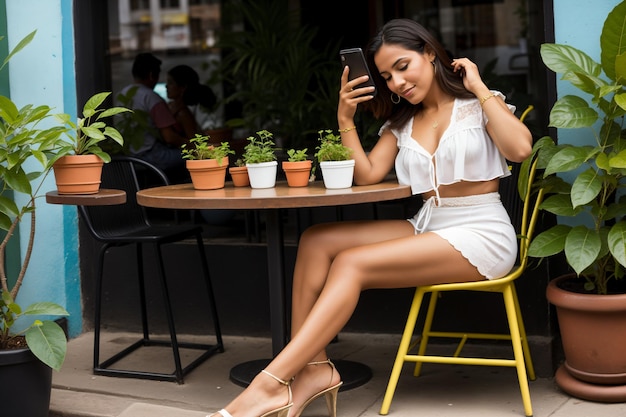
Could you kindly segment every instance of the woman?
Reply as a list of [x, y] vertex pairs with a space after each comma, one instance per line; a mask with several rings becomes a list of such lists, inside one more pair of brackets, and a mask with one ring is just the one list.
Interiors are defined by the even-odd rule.
[[192, 138], [197, 134], [201, 134], [202, 130], [197, 121], [189, 106], [194, 106], [198, 104], [207, 109], [212, 109], [216, 103], [216, 96], [210, 87], [200, 84], [197, 72], [192, 68], [186, 65], [178, 65], [170, 70], [167, 74], [166, 88], [168, 98], [170, 99], [169, 106], [175, 118], [177, 123], [176, 127], [180, 134], [188, 138]]
[[[466, 58], [451, 60], [442, 46], [421, 26], [407, 18], [388, 22], [369, 44], [366, 53], [379, 94], [372, 96], [374, 87], [360, 87], [367, 75], [348, 82], [349, 68], [344, 68], [341, 80], [338, 121], [343, 143], [354, 150], [355, 182], [360, 185], [381, 182], [395, 164], [398, 182], [411, 185], [413, 192], [422, 195], [425, 205], [410, 220], [363, 221], [316, 225], [304, 232], [300, 241], [294, 273], [291, 341], [236, 399], [214, 416], [235, 417], [281, 416], [298, 417], [311, 399], [324, 395], [330, 400], [330, 416], [335, 417], [336, 395], [342, 379], [326, 356], [325, 347], [343, 327], [355, 309], [361, 291], [374, 288], [398, 288], [441, 283], [494, 279], [507, 273], [514, 264], [517, 250], [516, 235], [498, 194], [498, 179], [509, 175], [506, 160], [520, 162], [530, 155], [532, 139], [529, 131], [513, 114], [500, 93], [490, 91], [480, 77], [477, 66]], [[386, 120], [377, 143], [368, 155], [363, 151], [354, 123], [357, 104], [364, 104], [378, 117]]]

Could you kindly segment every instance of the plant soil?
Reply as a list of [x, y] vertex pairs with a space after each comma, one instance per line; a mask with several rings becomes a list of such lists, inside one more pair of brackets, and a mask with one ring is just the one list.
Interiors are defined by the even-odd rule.
[[[559, 283], [558, 286], [560, 288], [567, 291], [582, 294], [596, 294], [595, 290], [589, 291], [584, 288], [586, 281], [584, 278], [571, 277], [573, 278], [566, 279]], [[626, 294], [626, 280], [622, 279], [623, 280], [613, 280], [609, 282], [608, 287], [607, 295], [616, 294]]]
[[17, 337], [13, 337], [8, 340], [7, 349], [11, 350], [16, 349], [20, 349], [27, 348], [27, 344], [24, 336], [15, 336]]

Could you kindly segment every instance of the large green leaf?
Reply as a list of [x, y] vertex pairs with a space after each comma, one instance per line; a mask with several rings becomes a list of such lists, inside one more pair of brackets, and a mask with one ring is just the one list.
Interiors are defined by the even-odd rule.
[[554, 255], [564, 250], [566, 238], [572, 227], [565, 225], [556, 225], [536, 236], [531, 242], [529, 247], [528, 254], [531, 257], [543, 258]]
[[554, 105], [550, 113], [550, 117], [549, 126], [560, 128], [576, 128], [592, 126], [597, 120], [599, 116], [596, 110], [590, 107], [587, 101], [580, 97], [571, 95], [566, 95], [557, 101]]
[[608, 234], [607, 240], [610, 252], [615, 258], [622, 266], [626, 267], [626, 221], [623, 220], [612, 226]]
[[544, 174], [545, 177], [555, 173], [567, 172], [576, 169], [586, 162], [595, 151], [593, 147], [589, 146], [581, 147], [568, 146], [561, 149], [551, 158], [546, 167]]
[[616, 80], [616, 57], [626, 51], [626, 2], [621, 1], [606, 17], [600, 38], [601, 54], [601, 59], [602, 67], [606, 75], [612, 80]]
[[28, 315], [53, 315], [66, 316], [70, 314], [63, 308], [59, 305], [55, 303], [49, 302], [38, 302], [32, 304], [27, 307], [23, 314]]
[[601, 72], [600, 65], [590, 58], [587, 54], [572, 46], [559, 44], [542, 44], [540, 48], [540, 53], [543, 61], [548, 68], [557, 73], [578, 72], [587, 74], [593, 76], [599, 76]]
[[603, 181], [601, 177], [596, 170], [589, 168], [577, 176], [572, 184], [571, 197], [572, 204], [574, 208], [581, 206], [590, 202], [599, 194], [602, 189]]
[[28, 346], [32, 352], [36, 357], [47, 365], [56, 370], [60, 370], [66, 356], [67, 344], [67, 340], [63, 331], [59, 325], [52, 321], [47, 320], [45, 321], [36, 321], [33, 326], [28, 329], [25, 334]]
[[577, 274], [580, 274], [596, 260], [601, 250], [602, 245], [600, 236], [598, 231], [590, 229], [584, 226], [580, 225], [572, 228], [567, 235], [564, 248], [567, 261]]
[[580, 213], [581, 209], [579, 208], [574, 208], [569, 195], [563, 194], [557, 194], [550, 196], [543, 201], [541, 205], [541, 209], [547, 211], [556, 215], [572, 217]]

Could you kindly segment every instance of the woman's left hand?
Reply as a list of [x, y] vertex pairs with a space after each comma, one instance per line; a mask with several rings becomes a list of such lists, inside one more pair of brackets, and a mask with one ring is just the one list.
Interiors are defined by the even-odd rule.
[[483, 82], [476, 64], [467, 58], [459, 58], [452, 61], [453, 71], [458, 73], [462, 77], [465, 88], [469, 91], [476, 94], [483, 90], [487, 88]]

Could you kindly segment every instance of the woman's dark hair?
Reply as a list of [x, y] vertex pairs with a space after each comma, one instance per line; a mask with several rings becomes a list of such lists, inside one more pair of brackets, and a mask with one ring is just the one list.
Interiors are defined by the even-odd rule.
[[[371, 39], [366, 48], [366, 60], [371, 70], [376, 68], [374, 59], [375, 55], [383, 45], [396, 45], [422, 54], [430, 52], [434, 53], [435, 78], [441, 89], [446, 93], [458, 98], [471, 98], [475, 96], [464, 87], [461, 76], [453, 71], [451, 58], [441, 43], [424, 27], [411, 19], [394, 19], [385, 24], [377, 34]], [[416, 106], [403, 99], [395, 106], [391, 101], [391, 92], [387, 86], [386, 82], [378, 72], [373, 70], [372, 75], [378, 92], [374, 99], [364, 103], [364, 107], [370, 110], [376, 118], [389, 119], [392, 128], [403, 125], [422, 108], [421, 104]]]
[[178, 65], [169, 70], [168, 74], [173, 80], [177, 84], [186, 88], [183, 96], [183, 100], [186, 105], [194, 105], [198, 104], [210, 110], [214, 107], [217, 102], [217, 97], [210, 87], [199, 82], [199, 77], [196, 71], [192, 68], [186, 65]]

